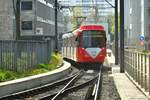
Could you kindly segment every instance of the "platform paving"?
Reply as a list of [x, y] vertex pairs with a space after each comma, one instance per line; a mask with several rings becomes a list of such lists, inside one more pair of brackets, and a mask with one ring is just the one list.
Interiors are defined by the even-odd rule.
[[119, 70], [120, 70], [119, 67], [114, 67], [113, 65], [112, 70], [112, 75], [114, 79], [115, 84], [121, 98], [121, 100], [150, 100], [134, 85], [133, 83], [126, 75], [125, 73], [120, 73]]
[[125, 73], [120, 73], [120, 67], [115, 65], [115, 57], [111, 50], [106, 51], [111, 53], [111, 56], [108, 56], [107, 54], [107, 56], [104, 63], [105, 66], [110, 66], [112, 69], [112, 73], [111, 75], [113, 76], [115, 85], [116, 85], [117, 90], [121, 98], [121, 100], [150, 100], [150, 99], [147, 98], [144, 94], [144, 93], [139, 90], [127, 76]]

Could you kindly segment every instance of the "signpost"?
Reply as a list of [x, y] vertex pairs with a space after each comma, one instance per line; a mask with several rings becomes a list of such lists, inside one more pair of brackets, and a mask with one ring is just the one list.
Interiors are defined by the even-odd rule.
[[144, 45], [144, 42], [145, 38], [143, 34], [139, 36], [140, 44], [143, 45]]
[[145, 39], [144, 35], [140, 35], [139, 37], [140, 41], [144, 41]]

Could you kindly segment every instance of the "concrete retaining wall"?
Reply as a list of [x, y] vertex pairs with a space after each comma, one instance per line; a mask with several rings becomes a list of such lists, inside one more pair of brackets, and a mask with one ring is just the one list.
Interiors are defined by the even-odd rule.
[[71, 65], [69, 63], [65, 62], [64, 61], [64, 65], [58, 69], [55, 70], [50, 72], [38, 75], [28, 77], [20, 79], [10, 81], [6, 82], [4, 82], [0, 83], [0, 97], [4, 97], [8, 95], [12, 95], [10, 94], [15, 93], [25, 90], [37, 87], [48, 83], [53, 82], [64, 77], [66, 75], [71, 71]]

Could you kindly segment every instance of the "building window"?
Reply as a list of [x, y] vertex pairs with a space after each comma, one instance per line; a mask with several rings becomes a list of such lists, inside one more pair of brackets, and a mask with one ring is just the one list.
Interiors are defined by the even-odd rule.
[[150, 23], [149, 25], [149, 37], [150, 35]]
[[32, 1], [22, 1], [21, 4], [21, 10], [32, 10]]
[[130, 24], [130, 28], [132, 31], [132, 24]]
[[108, 2], [112, 2], [112, 0], [107, 0]]
[[132, 8], [131, 7], [129, 13], [131, 16], [132, 12]]
[[32, 30], [32, 21], [22, 21], [22, 28], [21, 26], [22, 30]]
[[148, 11], [149, 17], [150, 15], [150, 9], [149, 7]]

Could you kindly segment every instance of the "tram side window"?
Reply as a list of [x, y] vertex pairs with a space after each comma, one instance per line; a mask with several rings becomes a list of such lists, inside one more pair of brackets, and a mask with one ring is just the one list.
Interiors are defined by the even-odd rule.
[[150, 35], [150, 23], [149, 25], [149, 37]]

